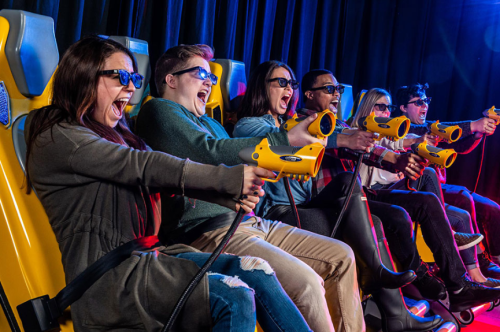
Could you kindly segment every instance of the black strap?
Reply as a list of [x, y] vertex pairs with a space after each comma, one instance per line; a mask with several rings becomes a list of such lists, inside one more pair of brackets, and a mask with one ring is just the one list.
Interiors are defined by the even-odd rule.
[[52, 310], [57, 309], [54, 313], [58, 312], [57, 316], [61, 315], [64, 310], [74, 302], [78, 300], [91, 286], [109, 270], [117, 266], [131, 255], [132, 252], [138, 250], [148, 250], [162, 245], [156, 236], [149, 236], [130, 241], [114, 249], [99, 259], [88, 267], [57, 294], [54, 298], [50, 300], [50, 306]]

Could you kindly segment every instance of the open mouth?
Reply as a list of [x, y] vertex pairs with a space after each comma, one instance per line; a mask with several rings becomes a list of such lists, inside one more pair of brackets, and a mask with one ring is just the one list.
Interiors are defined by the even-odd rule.
[[126, 98], [122, 98], [115, 100], [112, 104], [112, 109], [115, 115], [119, 118], [121, 118], [123, 114], [123, 111], [128, 103], [129, 100]]
[[198, 92], [197, 96], [200, 101], [204, 104], [206, 104], [208, 96], [208, 91], [203, 90], [203, 91]]
[[280, 106], [285, 109], [286, 109], [291, 98], [291, 96], [290, 95], [286, 95], [282, 97], [280, 101]]
[[329, 106], [329, 110], [335, 114], [337, 113], [338, 101], [339, 100], [334, 100], [330, 102]]
[[426, 113], [426, 111], [422, 111], [420, 112], [419, 113], [419, 118], [423, 120], [425, 120], [426, 116], [427, 111]]

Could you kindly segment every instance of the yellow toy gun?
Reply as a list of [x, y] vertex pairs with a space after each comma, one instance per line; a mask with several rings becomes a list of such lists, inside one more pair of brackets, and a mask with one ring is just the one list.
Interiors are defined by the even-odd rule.
[[411, 150], [415, 153], [424, 158], [428, 160], [431, 164], [435, 164], [441, 168], [447, 168], [451, 166], [454, 162], [457, 156], [457, 154], [454, 149], [443, 149], [428, 145], [426, 142], [423, 142], [419, 144], [416, 143], [411, 146]]
[[358, 127], [368, 132], [378, 133], [380, 135], [375, 140], [380, 140], [381, 138], [386, 137], [391, 140], [396, 141], [404, 137], [408, 132], [410, 128], [410, 121], [407, 117], [403, 116], [398, 117], [394, 118], [376, 117], [373, 111], [369, 116], [363, 117], [358, 120]]
[[440, 137], [445, 140], [449, 143], [452, 143], [456, 141], [460, 138], [462, 134], [462, 130], [459, 126], [455, 125], [456, 126], [450, 126], [444, 125], [439, 123], [439, 120], [437, 121], [431, 125], [430, 129], [431, 133]]
[[491, 108], [483, 112], [483, 115], [489, 118], [496, 120], [496, 125], [498, 126], [500, 123], [500, 109], [496, 109], [495, 106], [492, 106]]
[[324, 147], [319, 143], [315, 143], [302, 147], [280, 146], [269, 146], [268, 139], [264, 139], [255, 147], [250, 147], [242, 149], [239, 153], [239, 157], [247, 164], [264, 168], [275, 172], [279, 172], [278, 176], [274, 179], [263, 178], [263, 180], [275, 183], [280, 179], [284, 177], [289, 177], [301, 181], [308, 181], [310, 177], [316, 176], [322, 161], [324, 153]]
[[[318, 113], [317, 119], [309, 125], [308, 130], [311, 135], [319, 139], [323, 139], [331, 135], [335, 128], [336, 119], [337, 119], [335, 114], [328, 110], [323, 111]], [[283, 127], [286, 131], [289, 131], [299, 123], [308, 117], [304, 117], [298, 118], [295, 113], [292, 118], [286, 121]]]

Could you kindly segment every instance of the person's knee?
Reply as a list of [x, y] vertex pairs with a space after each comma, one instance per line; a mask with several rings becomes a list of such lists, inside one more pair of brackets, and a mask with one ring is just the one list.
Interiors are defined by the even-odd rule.
[[465, 187], [464, 190], [459, 190], [457, 194], [453, 197], [452, 203], [453, 205], [465, 210], [472, 211], [474, 208], [475, 203], [474, 202], [473, 196], [472, 196]]
[[236, 318], [240, 326], [250, 326], [255, 325], [255, 291], [244, 282], [236, 276], [231, 276], [209, 272], [208, 275], [210, 286], [210, 299], [212, 316], [215, 324], [220, 320], [228, 319], [231, 321]]
[[337, 274], [355, 267], [355, 255], [351, 247], [343, 242], [337, 241], [331, 245], [331, 249], [325, 251], [323, 259], [328, 265], [329, 274], [332, 275]]
[[[335, 184], [336, 188], [340, 189], [342, 193], [347, 194], [348, 189], [351, 181], [353, 177], [353, 173], [351, 172], [343, 172], [334, 177], [335, 178], [331, 181]], [[359, 179], [357, 179], [354, 186], [353, 193], [354, 194], [359, 194], [361, 191], [361, 185], [359, 181]]]
[[267, 275], [274, 275], [274, 271], [271, 266], [267, 261], [263, 259], [258, 257], [248, 256], [244, 256], [239, 258], [240, 260], [240, 268], [245, 271], [261, 271]]
[[455, 231], [459, 232], [472, 233], [474, 228], [472, 227], [470, 214], [466, 211], [452, 206], [448, 206], [446, 210], [450, 224]]
[[437, 207], [442, 207], [441, 203], [439, 199], [434, 193], [428, 192], [419, 192], [415, 194], [417, 194], [420, 201], [421, 205], [430, 207], [439, 206]]
[[227, 301], [233, 301], [236, 299], [241, 299], [241, 302], [245, 303], [246, 305], [254, 303], [254, 290], [250, 287], [243, 281], [237, 276], [231, 276], [215, 273], [210, 272], [206, 274], [212, 279], [214, 279], [221, 283], [222, 287], [220, 288], [224, 289], [223, 294], [218, 294], [223, 296]]
[[421, 175], [424, 176], [437, 177], [437, 173], [436, 172], [433, 168], [429, 167], [426, 167], [424, 170], [423, 174]]
[[398, 233], [411, 234], [413, 233], [413, 222], [410, 217], [407, 211], [403, 208], [395, 205], [391, 205], [391, 206], [387, 208], [386, 214], [383, 216], [391, 219], [391, 225], [386, 225], [386, 229], [396, 229]]

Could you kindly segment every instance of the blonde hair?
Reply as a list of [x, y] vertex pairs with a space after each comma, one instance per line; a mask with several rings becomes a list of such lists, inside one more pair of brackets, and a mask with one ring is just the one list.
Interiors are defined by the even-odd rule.
[[368, 116], [372, 111], [374, 106], [380, 98], [385, 97], [391, 100], [391, 95], [386, 90], [378, 88], [373, 88], [366, 93], [357, 111], [352, 120], [351, 127], [356, 128], [358, 127], [358, 121], [360, 118]]

